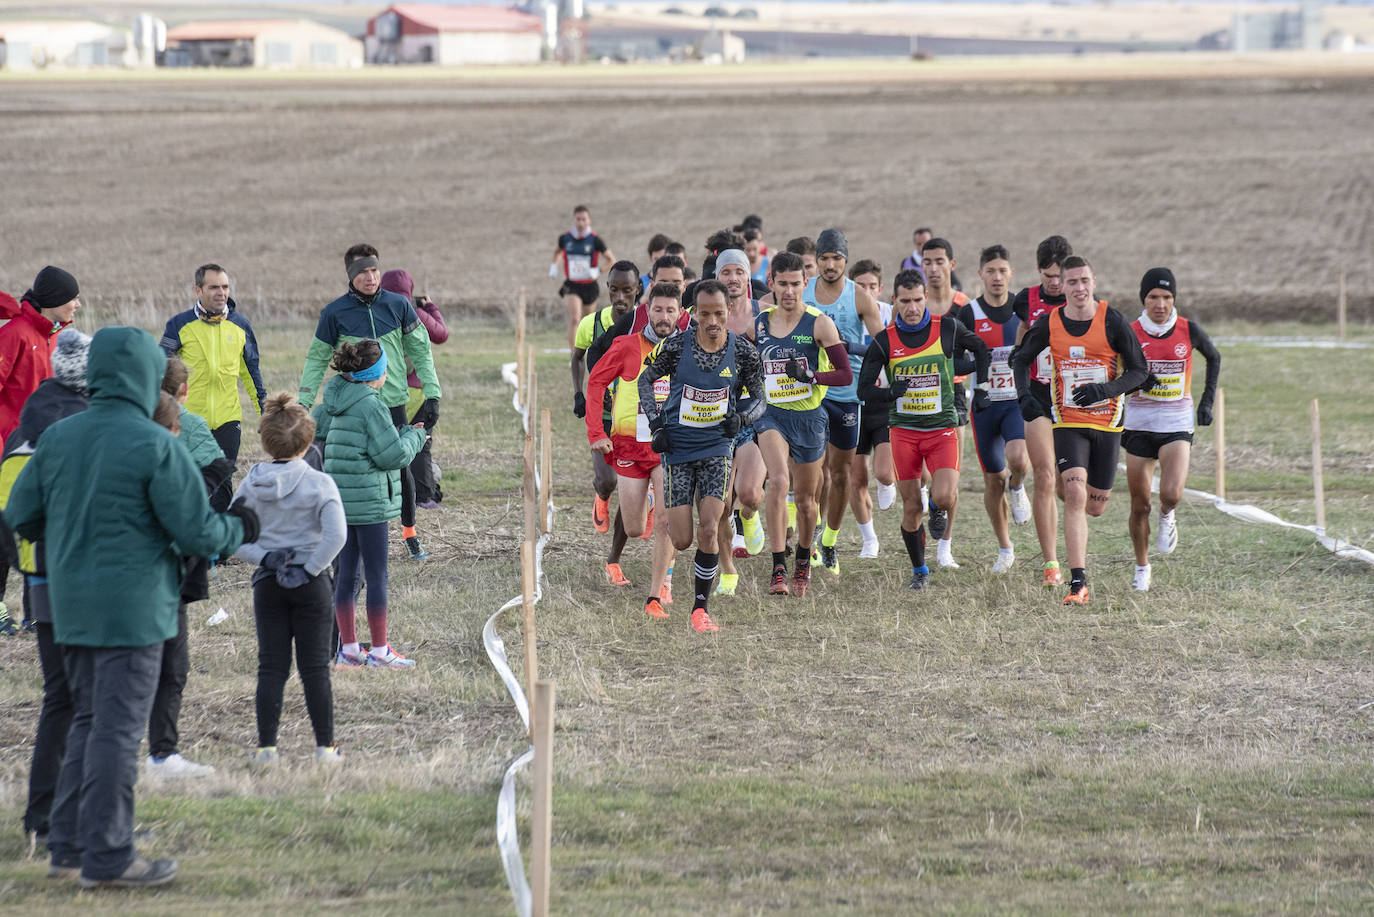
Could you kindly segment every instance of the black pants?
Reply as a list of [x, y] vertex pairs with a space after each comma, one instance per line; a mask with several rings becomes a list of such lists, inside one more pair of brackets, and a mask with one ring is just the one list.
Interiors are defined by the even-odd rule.
[[282, 588], [271, 575], [254, 583], [254, 611], [258, 642], [258, 673], [256, 700], [259, 747], [276, 746], [283, 701], [284, 687], [290, 673], [292, 644], [294, 639], [297, 665], [317, 746], [334, 744], [333, 710], [330, 672], [333, 624], [333, 590], [329, 575], [325, 572], [296, 589]]
[[68, 733], [73, 718], [74, 706], [62, 660], [62, 649], [54, 643], [52, 623], [38, 622], [36, 631], [40, 662], [43, 678], [43, 698], [36, 733], [29, 780], [27, 805], [23, 820], [25, 830], [47, 835], [49, 822], [60, 766], [65, 753]]
[[106, 880], [121, 875], [134, 860], [133, 828], [139, 744], [149, 716], [163, 649], [161, 642], [146, 646], [108, 648], [61, 645], [63, 662], [74, 705], [74, 714], [58, 779], [50, 821], [49, 846], [53, 864], [81, 867], [83, 877]]
[[[409, 465], [400, 469], [400, 477], [402, 489], [402, 498], [401, 521], [403, 526], [414, 527], [416, 520], [416, 500], [414, 479]], [[398, 430], [408, 426], [405, 405], [398, 405], [390, 408], [391, 417]]]
[[178, 751], [178, 723], [183, 694], [189, 671], [189, 657], [187, 615], [187, 606], [183, 603], [178, 606], [178, 634], [162, 644], [161, 668], [156, 687], [148, 728], [150, 756], [161, 759]]
[[[236, 463], [241, 441], [241, 421], [232, 421], [213, 429], [211, 433], [228, 459]], [[209, 497], [212, 508], [222, 513], [228, 506], [232, 498], [234, 486], [232, 478], [224, 482]]]

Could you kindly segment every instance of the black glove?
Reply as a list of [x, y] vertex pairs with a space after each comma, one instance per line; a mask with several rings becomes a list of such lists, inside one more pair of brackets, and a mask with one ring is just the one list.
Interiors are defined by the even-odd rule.
[[573, 413], [578, 418], [584, 418], [586, 414], [587, 404], [586, 398], [583, 392], [578, 391], [574, 393]]
[[662, 413], [660, 413], [648, 423], [651, 433], [651, 449], [658, 454], [663, 454], [671, 450], [671, 441]]
[[1213, 407], [1211, 401], [1201, 401], [1198, 406], [1197, 411], [1197, 424], [1200, 426], [1210, 426], [1213, 422]]
[[418, 423], [423, 423], [427, 429], [431, 428], [439, 421], [439, 403], [437, 398], [426, 398], [411, 419], [411, 425]]
[[1087, 383], [1074, 389], [1072, 393], [1072, 399], [1075, 405], [1082, 409], [1107, 399], [1106, 388], [1102, 383]]
[[244, 530], [243, 543], [255, 542], [260, 534], [260, 520], [254, 510], [248, 506], [241, 496], [238, 500], [234, 501], [228, 509], [226, 514], [240, 518]]
[[731, 412], [720, 422], [720, 429], [722, 436], [726, 439], [734, 439], [738, 434], [743, 426], [743, 422], [741, 414], [737, 412]]
[[285, 549], [276, 549], [266, 553], [260, 562], [260, 566], [266, 569], [274, 572], [289, 564], [292, 558], [293, 552]]
[[1154, 373], [1149, 373], [1140, 388], [1140, 391], [1148, 391], [1160, 385], [1162, 383]]
[[1018, 400], [1022, 417], [1025, 422], [1030, 422], [1044, 416], [1040, 403], [1031, 393], [1021, 394]]
[[990, 406], [990, 399], [987, 391], [978, 387], [974, 387], [971, 394], [970, 406], [972, 411], [979, 412], [987, 410]]
[[794, 356], [788, 360], [785, 366], [785, 371], [786, 375], [795, 380], [807, 383], [814, 383], [815, 379], [815, 373], [799, 358]]
[[895, 401], [904, 396], [911, 386], [911, 377], [907, 376], [901, 376], [892, 381], [888, 389], [892, 400]]
[[291, 564], [282, 567], [276, 571], [276, 581], [280, 587], [291, 589], [300, 587], [312, 580], [303, 565]]

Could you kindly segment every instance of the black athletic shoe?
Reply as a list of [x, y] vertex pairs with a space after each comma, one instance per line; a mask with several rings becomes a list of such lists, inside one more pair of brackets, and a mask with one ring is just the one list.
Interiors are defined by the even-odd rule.
[[839, 567], [836, 549], [833, 545], [829, 547], [821, 545], [819, 549], [819, 558], [821, 563], [824, 568], [834, 575], [839, 575]]
[[417, 536], [411, 536], [404, 539], [409, 558], [415, 560], [423, 560], [428, 558], [428, 553], [423, 549]]
[[948, 514], [947, 510], [937, 507], [932, 504], [930, 511], [928, 523], [928, 529], [931, 537], [937, 540], [942, 539], [946, 533], [948, 524]]
[[928, 573], [914, 572], [912, 578], [909, 588], [916, 591], [924, 590], [927, 585], [929, 577]]

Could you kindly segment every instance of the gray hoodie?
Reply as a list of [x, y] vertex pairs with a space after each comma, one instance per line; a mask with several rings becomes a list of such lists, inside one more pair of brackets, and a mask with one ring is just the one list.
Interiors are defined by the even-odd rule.
[[253, 465], [235, 492], [235, 499], [241, 497], [259, 516], [261, 528], [257, 541], [243, 544], [234, 555], [251, 563], [260, 563], [267, 552], [274, 550], [295, 550], [292, 563], [301, 564], [312, 577], [329, 568], [346, 541], [346, 523], [342, 504], [336, 485], [330, 476], [309, 467], [304, 460], [297, 459], [286, 462], [266, 462]]

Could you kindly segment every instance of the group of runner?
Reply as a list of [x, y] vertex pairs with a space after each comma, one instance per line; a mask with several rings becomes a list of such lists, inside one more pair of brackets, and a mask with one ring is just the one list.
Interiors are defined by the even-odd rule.
[[[632, 262], [614, 262], [607, 278], [611, 304], [595, 313], [569, 307], [575, 413], [586, 422], [594, 469], [594, 527], [609, 531], [611, 491], [622, 493], [607, 574], [614, 585], [630, 585], [618, 562], [628, 536], [651, 537], [655, 498], [667, 513], [667, 530], [657, 529], [646, 614], [667, 618], [673, 553], [696, 545], [691, 623], [700, 632], [717, 630], [707, 611], [710, 594], [734, 594], [739, 579], [732, 560], [771, 550], [770, 594], [802, 596], [810, 590], [813, 563], [839, 575], [838, 533], [848, 505], [862, 534], [861, 559], [879, 556], [868, 481], [877, 478], [880, 509], [902, 500], [901, 535], [911, 563], [911, 589], [928, 587], [927, 532], [936, 540], [936, 567], [957, 568], [951, 541], [959, 504], [962, 427], [970, 423], [984, 483], [984, 505], [999, 546], [990, 570], [1005, 575], [1016, 562], [1009, 527], [1034, 522], [1043, 559], [1042, 584], [1064, 584], [1057, 550], [1060, 500], [1069, 576], [1064, 604], [1087, 604], [1087, 519], [1105, 511], [1124, 444], [1132, 503], [1129, 527], [1137, 560], [1133, 589], [1149, 590], [1153, 476], [1160, 466], [1157, 552], [1171, 554], [1178, 540], [1174, 509], [1181, 500], [1194, 425], [1209, 425], [1221, 359], [1200, 325], [1177, 314], [1175, 276], [1166, 268], [1151, 268], [1140, 281], [1141, 315], [1135, 322], [1097, 298], [1093, 268], [1061, 235], [1047, 238], [1037, 247], [1038, 282], [1013, 295], [1011, 257], [1004, 245], [992, 244], [979, 253], [977, 297], [956, 288], [954, 247], [925, 228], [916, 231], [917, 248], [885, 289], [881, 265], [870, 259], [850, 262], [846, 235], [833, 228], [789, 241], [783, 251], [768, 253], [758, 222], [746, 237], [729, 229], [712, 234], [699, 281], [663, 235], [653, 238], [647, 286]], [[565, 234], [559, 247], [581, 302], [595, 302], [601, 240], [590, 232], [587, 208], [577, 208], [584, 234]], [[1194, 351], [1207, 360], [1206, 383], [1195, 401], [1191, 382]], [[766, 284], [756, 279], [766, 258]]]

